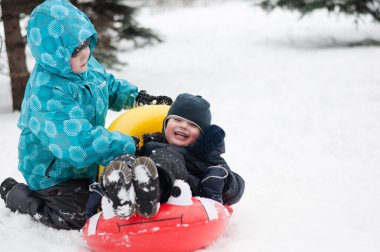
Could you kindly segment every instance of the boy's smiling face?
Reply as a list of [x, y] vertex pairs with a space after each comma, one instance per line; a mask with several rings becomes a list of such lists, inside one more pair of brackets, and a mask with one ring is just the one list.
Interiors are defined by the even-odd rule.
[[200, 128], [195, 124], [193, 122], [189, 121], [184, 118], [177, 116], [171, 116], [168, 120], [166, 124], [165, 133], [166, 138], [169, 144], [172, 144], [177, 146], [184, 147], [195, 143], [201, 132]]

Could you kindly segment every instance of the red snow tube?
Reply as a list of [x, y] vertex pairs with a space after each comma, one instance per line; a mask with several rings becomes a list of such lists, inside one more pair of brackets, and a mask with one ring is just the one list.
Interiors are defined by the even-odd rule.
[[172, 252], [193, 251], [207, 246], [221, 235], [227, 228], [232, 211], [232, 208], [226, 207], [219, 203], [209, 199], [192, 197], [192, 204], [187, 206], [173, 205], [168, 203], [162, 204], [158, 213], [153, 218], [145, 218], [135, 215], [127, 219], [122, 219], [115, 217], [108, 219], [104, 219], [101, 212], [89, 219], [83, 229], [83, 235], [91, 249], [98, 252], [112, 251], [137, 251]]
[[[193, 251], [207, 246], [225, 232], [229, 222], [232, 212], [232, 208], [221, 204], [215, 201], [208, 199], [196, 197], [191, 197], [191, 193], [188, 185], [181, 181], [175, 184], [180, 186], [182, 194], [176, 197], [170, 196], [168, 203], [161, 205], [158, 213], [153, 218], [144, 218], [137, 215], [132, 216], [128, 219], [123, 219], [115, 217], [106, 219], [101, 211], [89, 219], [83, 228], [83, 235], [90, 249], [97, 252], [110, 251], [132, 251], [177, 252]], [[124, 113], [120, 116], [110, 125], [109, 130], [114, 131], [120, 131], [126, 134], [140, 137], [144, 132], [148, 133], [160, 131], [169, 106], [158, 105], [135, 108]]]

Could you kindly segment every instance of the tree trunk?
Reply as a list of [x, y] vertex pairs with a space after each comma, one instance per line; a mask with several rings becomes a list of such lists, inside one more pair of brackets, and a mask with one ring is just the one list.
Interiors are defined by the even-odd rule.
[[7, 52], [8, 60], [12, 91], [13, 106], [13, 110], [21, 110], [21, 105], [24, 95], [25, 88], [30, 74], [27, 69], [26, 62], [25, 47], [25, 43], [21, 34], [20, 21], [20, 15], [17, 9], [14, 5], [14, 1], [10, 0], [1, 0], [2, 14], [2, 18], [4, 26], [5, 39], [5, 43]]

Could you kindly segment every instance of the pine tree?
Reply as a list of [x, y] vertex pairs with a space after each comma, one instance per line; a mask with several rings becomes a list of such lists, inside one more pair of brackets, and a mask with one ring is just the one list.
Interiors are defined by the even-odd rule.
[[11, 84], [13, 106], [13, 110], [20, 110], [26, 84], [29, 78], [29, 74], [26, 63], [25, 47], [26, 43], [25, 38], [22, 36], [20, 24], [20, 16], [24, 13], [28, 13], [37, 5], [39, 1], [27, 0], [1, 0], [1, 21], [3, 22], [5, 38], [5, 46], [8, 59], [9, 73]]
[[326, 9], [330, 12], [337, 12], [356, 16], [357, 20], [361, 15], [368, 15], [372, 16], [375, 21], [380, 22], [380, 0], [261, 0], [259, 4], [263, 9], [270, 11], [278, 7], [281, 8], [291, 10], [297, 10], [303, 15], [310, 13], [315, 10], [320, 9]]
[[123, 0], [103, 0], [81, 1], [70, 1], [84, 12], [89, 17], [98, 33], [98, 43], [94, 55], [99, 61], [107, 67], [116, 68], [124, 63], [117, 56], [117, 52], [120, 52], [120, 48], [117, 47], [120, 41], [123, 40], [132, 41], [134, 47], [142, 47], [157, 42], [162, 42], [161, 38], [150, 29], [141, 27], [135, 18], [137, 12], [137, 8], [126, 5]]
[[[118, 50], [117, 45], [121, 40], [128, 40], [133, 41], [135, 47], [143, 46], [151, 43], [155, 41], [161, 42], [161, 39], [151, 30], [140, 26], [138, 22], [135, 20], [136, 8], [125, 5], [122, 0], [71, 0], [72, 3], [87, 14], [93, 23], [98, 33], [99, 40], [98, 45], [94, 53], [98, 60], [108, 68], [111, 67], [115, 68], [122, 63], [117, 57]], [[29, 15], [34, 8], [44, 0], [0, 0], [1, 8], [1, 20], [4, 26], [5, 39], [5, 46], [7, 53], [12, 92], [13, 110], [20, 110], [26, 84], [29, 77], [29, 73], [26, 66], [26, 59], [25, 50], [26, 40], [22, 35], [20, 24], [20, 17]]]

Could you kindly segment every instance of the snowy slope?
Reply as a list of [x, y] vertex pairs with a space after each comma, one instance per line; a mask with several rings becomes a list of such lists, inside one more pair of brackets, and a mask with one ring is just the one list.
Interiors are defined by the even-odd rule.
[[[129, 80], [153, 94], [166, 94], [173, 97], [182, 92], [201, 94], [211, 102], [214, 123], [221, 125], [227, 132], [227, 152], [224, 156], [232, 168], [246, 179], [246, 192], [241, 202], [235, 206], [231, 226], [227, 233], [204, 251], [245, 251], [268, 252], [357, 251], [376, 252], [380, 250], [380, 168], [380, 74], [380, 48], [374, 47], [349, 48], [344, 45], [369, 37], [380, 39], [379, 27], [365, 18], [358, 30], [350, 17], [338, 17], [319, 12], [302, 19], [295, 13], [276, 11], [269, 16], [249, 2], [237, 0], [216, 4], [160, 11], [144, 10], [139, 17], [140, 22], [156, 30], [165, 37], [166, 42], [156, 46], [123, 53], [128, 66], [115, 75]], [[0, 251], [88, 251], [78, 232], [52, 230], [32, 221], [29, 217], [11, 213], [0, 201]], [[10, 111], [8, 78], [0, 75], [0, 158], [2, 165], [0, 180], [10, 176], [23, 180], [17, 169], [17, 144], [19, 131], [16, 127], [18, 114]], [[109, 124], [118, 114], [110, 113], [108, 119]]]

